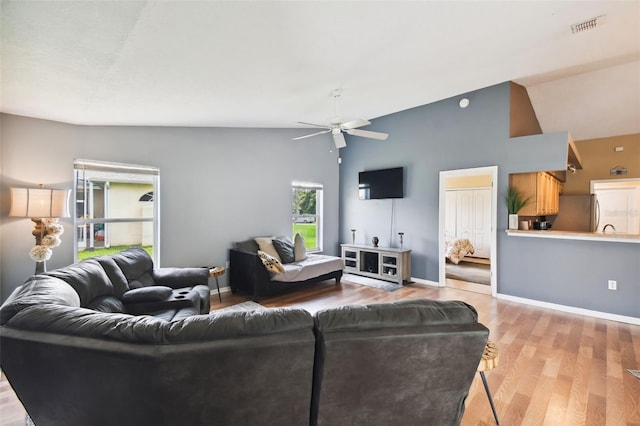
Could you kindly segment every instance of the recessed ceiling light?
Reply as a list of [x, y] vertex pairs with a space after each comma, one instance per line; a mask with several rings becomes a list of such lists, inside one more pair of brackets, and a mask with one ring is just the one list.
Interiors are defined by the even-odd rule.
[[469, 104], [470, 103], [469, 99], [465, 98], [464, 98], [459, 101], [459, 107], [462, 108], [466, 108]]

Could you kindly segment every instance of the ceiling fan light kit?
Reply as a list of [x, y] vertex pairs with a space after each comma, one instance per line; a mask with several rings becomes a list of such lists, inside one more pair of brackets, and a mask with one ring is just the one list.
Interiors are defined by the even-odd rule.
[[380, 140], [386, 140], [388, 136], [386, 133], [360, 130], [357, 128], [372, 124], [367, 119], [360, 118], [346, 122], [343, 122], [341, 117], [338, 114], [338, 103], [341, 93], [341, 89], [334, 89], [331, 93], [335, 100], [335, 115], [327, 125], [303, 122], [298, 123], [325, 129], [321, 131], [306, 135], [293, 138], [293, 140], [298, 140], [307, 138], [331, 132], [333, 137], [336, 148], [341, 148], [346, 147], [346, 141], [343, 132], [355, 136]]

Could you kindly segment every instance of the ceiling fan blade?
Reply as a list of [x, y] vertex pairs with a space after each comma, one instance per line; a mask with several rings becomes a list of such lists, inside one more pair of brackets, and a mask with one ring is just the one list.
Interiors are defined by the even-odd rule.
[[314, 133], [303, 136], [292, 138], [292, 140], [298, 140], [315, 136], [331, 132], [331, 129], [327, 129], [329, 130], [325, 130], [318, 132]]
[[303, 122], [299, 121], [298, 123], [300, 124], [309, 125], [309, 126], [325, 128], [330, 129], [331, 127], [327, 125], [315, 124], [316, 123]]
[[389, 135], [385, 133], [368, 131], [355, 129], [347, 129], [346, 132], [350, 135], [358, 136], [363, 137], [381, 140], [386, 140], [388, 136]]
[[341, 132], [335, 132], [333, 135], [334, 141], [336, 148], [340, 149], [341, 148], [346, 147], [346, 142], [344, 136]]
[[361, 118], [344, 123], [343, 123], [339, 126], [344, 129], [352, 129], [364, 126], [371, 124], [368, 120], [362, 119]]

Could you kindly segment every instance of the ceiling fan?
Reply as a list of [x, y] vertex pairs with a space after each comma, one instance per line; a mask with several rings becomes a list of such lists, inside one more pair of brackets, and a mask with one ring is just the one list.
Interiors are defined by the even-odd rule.
[[336, 89], [331, 92], [335, 100], [335, 116], [330, 119], [330, 123], [325, 125], [305, 122], [298, 123], [325, 129], [325, 130], [294, 138], [292, 140], [298, 140], [315, 136], [327, 133], [331, 133], [333, 137], [336, 148], [341, 148], [346, 147], [346, 143], [343, 132], [351, 135], [381, 140], [386, 140], [389, 134], [377, 132], [361, 130], [358, 128], [371, 124], [368, 120], [361, 118], [345, 122], [344, 123], [338, 113], [338, 104], [341, 93], [341, 89]]

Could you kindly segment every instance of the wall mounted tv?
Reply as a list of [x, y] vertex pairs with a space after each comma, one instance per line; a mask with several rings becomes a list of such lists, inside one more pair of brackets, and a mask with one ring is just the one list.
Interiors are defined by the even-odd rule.
[[400, 198], [404, 197], [404, 167], [365, 171], [359, 172], [359, 199], [377, 199]]

